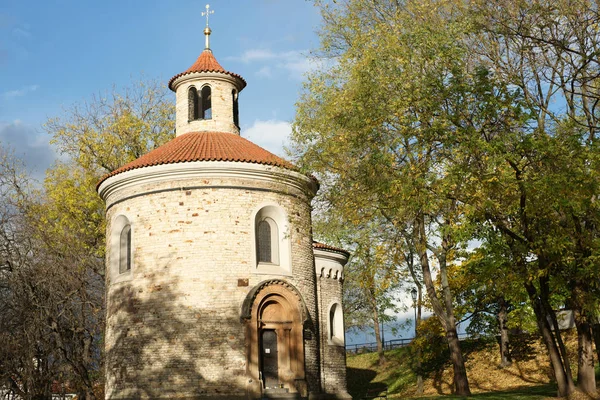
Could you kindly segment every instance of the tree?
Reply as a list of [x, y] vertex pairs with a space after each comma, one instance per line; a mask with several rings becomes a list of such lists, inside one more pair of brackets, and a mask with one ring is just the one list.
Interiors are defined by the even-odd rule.
[[46, 130], [53, 138], [51, 143], [55, 145], [61, 153], [67, 155], [70, 160], [88, 171], [100, 174], [108, 173], [160, 146], [173, 137], [175, 130], [174, 118], [175, 108], [169, 92], [163, 84], [155, 80], [140, 80], [121, 90], [114, 88], [110, 93], [102, 93], [80, 104], [76, 104], [64, 110], [64, 116], [48, 119], [44, 126]]
[[54, 310], [48, 315], [61, 356], [68, 362], [84, 389], [79, 398], [94, 398], [93, 389], [95, 377], [99, 374], [100, 341], [104, 322], [104, 270], [105, 234], [104, 205], [94, 188], [102, 176], [162, 145], [174, 136], [174, 107], [165, 86], [156, 81], [139, 81], [121, 90], [113, 88], [112, 92], [94, 96], [91, 100], [66, 109], [63, 116], [48, 119], [44, 127], [53, 137], [52, 142], [67, 157], [67, 161], [57, 163], [47, 171], [44, 187], [44, 194], [33, 208], [31, 214], [37, 216], [37, 230], [40, 240], [46, 247], [48, 256], [54, 263], [62, 266], [62, 271], [69, 277], [63, 281], [74, 285], [68, 292], [80, 307], [70, 314], [63, 312], [61, 320], [55, 318]]
[[[596, 27], [600, 17], [595, 3], [588, 1], [513, 1], [475, 2], [472, 11], [476, 28], [471, 47], [500, 79], [518, 88], [531, 115], [519, 136], [497, 142], [489, 152], [499, 157], [491, 168], [484, 168], [488, 180], [491, 175], [506, 188], [511, 188], [512, 194], [506, 197], [507, 189], [498, 197], [492, 191], [498, 188], [488, 182], [485, 189], [492, 200], [486, 207], [487, 218], [505, 237], [505, 241], [510, 247], [528, 293], [549, 353], [561, 395], [568, 395], [574, 388], [569, 360], [557, 328], [549, 293], [563, 293], [566, 303], [575, 313], [579, 342], [578, 388], [584, 392], [595, 393], [591, 330], [590, 326], [596, 317], [598, 307], [597, 262], [598, 212], [596, 202], [598, 183], [597, 166], [598, 86], [599, 61], [597, 57], [600, 41]], [[552, 316], [552, 324], [548, 324], [546, 315]], [[502, 142], [504, 151], [497, 145]]]
[[[351, 258], [345, 268], [344, 279], [344, 312], [346, 323], [346, 329], [365, 329], [369, 326], [373, 328], [376, 340], [380, 366], [385, 363], [383, 335], [380, 329], [386, 322], [390, 322], [395, 318], [388, 314], [398, 312], [397, 295], [403, 277], [397, 265], [395, 256], [396, 248], [390, 244], [385, 220], [374, 220], [368, 207], [361, 210], [353, 210], [351, 216], [344, 213], [352, 211], [344, 206], [344, 198], [335, 196], [335, 192], [326, 187], [326, 182], [322, 182], [322, 193], [318, 199], [320, 212], [316, 213], [314, 224], [316, 235], [334, 244], [351, 251]], [[330, 211], [323, 212], [324, 208]]]
[[167, 90], [155, 81], [136, 83], [121, 91], [114, 89], [110, 94], [93, 97], [91, 101], [67, 109], [62, 117], [48, 119], [45, 127], [53, 137], [53, 142], [66, 157], [66, 161], [56, 163], [47, 173], [43, 190], [32, 190], [24, 184], [28, 181], [5, 156], [0, 164], [0, 193], [5, 201], [0, 211], [5, 217], [0, 228], [3, 266], [0, 275], [1, 287], [0, 298], [3, 308], [0, 336], [2, 343], [2, 378], [14, 392], [25, 398], [48, 399], [53, 382], [68, 382], [81, 399], [94, 399], [101, 376], [101, 342], [104, 323], [104, 254], [105, 232], [104, 207], [94, 188], [101, 176], [159, 146], [174, 135], [174, 107], [167, 97]]
[[[469, 27], [468, 21], [455, 18], [455, 6], [449, 1], [436, 2], [436, 7], [417, 1], [403, 3], [348, 1], [338, 7], [321, 4], [325, 25], [322, 32], [321, 56], [335, 58], [332, 68], [310, 74], [302, 98], [298, 105], [293, 137], [301, 166], [327, 175], [335, 181], [335, 189], [357, 208], [369, 202], [394, 228], [398, 236], [404, 233], [409, 236], [417, 255], [429, 303], [444, 329], [454, 369], [455, 393], [462, 395], [471, 394], [457, 335], [452, 291], [449, 285], [448, 267], [457, 262], [456, 252], [465, 242], [462, 229], [465, 202], [461, 201], [468, 172], [462, 169], [469, 158], [469, 136], [479, 133], [493, 122], [502, 129], [512, 117], [511, 100], [506, 90], [500, 92], [484, 91], [489, 83], [485, 74], [471, 66], [465, 35]], [[432, 258], [436, 261], [442, 287], [434, 285]], [[504, 107], [500, 112], [491, 113], [501, 102]]]

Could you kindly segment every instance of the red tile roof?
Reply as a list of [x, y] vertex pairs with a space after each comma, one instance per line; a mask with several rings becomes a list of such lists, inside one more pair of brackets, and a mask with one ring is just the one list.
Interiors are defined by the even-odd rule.
[[168, 86], [171, 90], [175, 90], [172, 86], [173, 82], [178, 78], [185, 75], [196, 72], [216, 72], [226, 74], [232, 76], [241, 80], [242, 84], [242, 88], [246, 86], [246, 81], [239, 75], [225, 70], [218, 62], [210, 49], [205, 49], [200, 55], [194, 64], [189, 68], [185, 71], [181, 73], [176, 75], [169, 80]]
[[314, 241], [313, 242], [313, 248], [325, 250], [330, 250], [336, 252], [341, 253], [347, 256], [350, 256], [350, 252], [347, 251], [343, 249], [335, 247], [322, 243]]
[[167, 143], [106, 175], [98, 183], [97, 187], [106, 179], [120, 173], [139, 168], [159, 165], [198, 161], [223, 161], [244, 162], [276, 166], [294, 170], [298, 170], [292, 164], [244, 138], [232, 133], [218, 132], [191, 132], [179, 136]]

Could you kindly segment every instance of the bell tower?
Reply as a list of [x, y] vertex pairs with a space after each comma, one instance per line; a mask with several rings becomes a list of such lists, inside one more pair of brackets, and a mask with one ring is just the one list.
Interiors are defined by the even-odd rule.
[[212, 32], [207, 19], [212, 12], [207, 4], [206, 11], [201, 14], [206, 17], [206, 26], [204, 30], [205, 40], [205, 48], [193, 65], [185, 71], [173, 77], [169, 82], [169, 88], [176, 93], [176, 136], [191, 132], [224, 132], [240, 135], [238, 105], [238, 98], [241, 91], [246, 86], [246, 82], [241, 76], [225, 70], [217, 61], [210, 48], [210, 36]]

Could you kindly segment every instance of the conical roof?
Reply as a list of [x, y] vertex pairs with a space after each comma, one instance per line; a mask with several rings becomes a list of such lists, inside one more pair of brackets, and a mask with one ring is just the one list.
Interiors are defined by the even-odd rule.
[[191, 132], [179, 136], [154, 150], [104, 176], [99, 182], [98, 186], [107, 179], [112, 176], [135, 169], [159, 165], [198, 161], [220, 161], [243, 162], [275, 166], [293, 170], [297, 170], [292, 164], [244, 138], [233, 133], [217, 132]]
[[196, 60], [193, 65], [189, 67], [186, 71], [176, 75], [169, 80], [168, 86], [171, 90], [175, 90], [172, 85], [175, 80], [180, 77], [191, 73], [214, 72], [226, 74], [239, 79], [241, 81], [242, 85], [241, 89], [246, 86], [246, 81], [239, 75], [225, 70], [218, 62], [210, 49], [205, 49]]

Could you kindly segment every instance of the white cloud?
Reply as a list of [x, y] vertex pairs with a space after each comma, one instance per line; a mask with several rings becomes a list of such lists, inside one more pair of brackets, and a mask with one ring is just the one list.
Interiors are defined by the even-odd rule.
[[242, 129], [242, 136], [256, 144], [281, 157], [284, 157], [284, 146], [288, 144], [291, 131], [291, 125], [289, 122], [277, 120], [269, 120], [265, 121], [259, 120], [255, 120], [252, 126]]
[[262, 49], [251, 49], [246, 51], [239, 57], [235, 57], [233, 58], [247, 64], [252, 62], [270, 60], [278, 57], [278, 55], [274, 53], [270, 50]]
[[290, 74], [290, 76], [300, 78], [305, 74], [310, 71], [316, 69], [320, 66], [320, 63], [305, 56], [304, 58], [288, 60], [278, 65], [278, 66], [287, 70]]
[[256, 73], [257, 76], [266, 78], [270, 78], [272, 75], [272, 71], [270, 67], [268, 66], [263, 66], [263, 67], [259, 69]]
[[301, 79], [304, 74], [309, 71], [318, 67], [319, 63], [313, 60], [306, 55], [306, 51], [295, 50], [279, 52], [274, 52], [269, 49], [248, 49], [241, 56], [229, 58], [246, 64], [270, 64], [264, 65], [255, 73], [259, 76], [269, 78], [273, 76], [275, 71], [273, 69], [286, 72], [292, 79]]
[[19, 89], [7, 91], [3, 93], [2, 92], [2, 97], [9, 99], [10, 98], [20, 97], [24, 96], [29, 93], [36, 91], [39, 87], [39, 85], [28, 85], [30, 86], [26, 86]]

